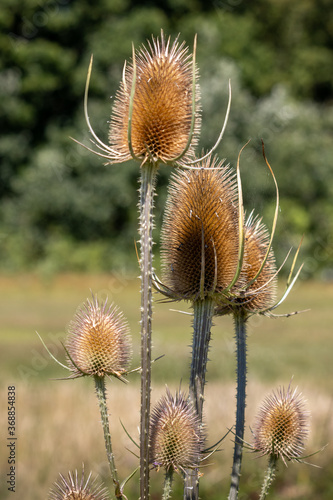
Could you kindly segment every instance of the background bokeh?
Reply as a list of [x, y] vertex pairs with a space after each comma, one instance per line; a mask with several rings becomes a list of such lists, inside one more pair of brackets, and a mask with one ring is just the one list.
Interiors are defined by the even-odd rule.
[[[83, 94], [90, 55], [95, 55], [89, 95], [89, 117], [97, 134], [107, 143], [111, 104], [121, 78], [124, 61], [131, 58], [132, 42], [137, 47], [161, 31], [185, 41], [192, 51], [194, 35], [198, 33], [197, 62], [199, 66], [203, 116], [199, 151], [213, 146], [222, 125], [227, 104], [229, 79], [232, 86], [232, 103], [228, 127], [217, 153], [234, 168], [241, 148], [251, 138], [240, 159], [245, 208], [259, 213], [270, 228], [275, 206], [275, 186], [262, 157], [261, 138], [280, 187], [280, 207], [274, 249], [279, 266], [291, 246], [295, 248], [304, 235], [299, 261], [304, 263], [300, 278], [280, 312], [309, 309], [305, 314], [275, 320], [259, 317], [249, 321], [249, 370], [246, 439], [250, 442], [254, 414], [262, 399], [273, 389], [292, 381], [304, 394], [312, 414], [311, 433], [306, 453], [313, 453], [328, 443], [323, 451], [307, 460], [322, 468], [298, 464], [280, 468], [271, 496], [272, 500], [332, 500], [333, 492], [332, 408], [333, 350], [332, 322], [333, 278], [333, 139], [333, 13], [330, 0], [170, 0], [154, 1], [116, 0], [0, 0], [0, 242], [0, 499], [46, 500], [50, 486], [60, 473], [82, 467], [100, 474], [110, 487], [97, 406], [91, 381], [53, 381], [66, 375], [48, 356], [35, 333], [37, 329], [54, 354], [65, 360], [61, 342], [75, 310], [92, 291], [117, 303], [129, 321], [133, 335], [134, 367], [138, 365], [140, 299], [135, 241], [137, 237], [138, 164], [104, 165], [102, 160], [70, 140], [70, 136], [91, 146], [83, 111]], [[207, 376], [206, 422], [209, 445], [214, 443], [234, 424], [235, 386], [235, 358], [232, 320], [218, 317], [215, 322]], [[191, 336], [191, 317], [174, 312], [156, 296], [154, 326], [154, 356], [166, 355], [153, 365], [153, 401], [164, 392], [166, 382], [172, 390], [187, 386]], [[118, 466], [122, 479], [136, 467], [135, 448], [118, 422], [120, 418], [134, 439], [138, 439], [139, 407], [139, 376], [132, 375], [129, 386], [108, 382], [109, 406]], [[202, 470], [201, 496], [211, 500], [227, 498], [233, 440], [230, 434]], [[7, 411], [7, 387], [15, 384], [17, 396], [18, 465], [16, 494], [8, 492], [5, 481], [8, 470], [6, 441]], [[257, 500], [266, 461], [245, 452], [240, 500]], [[161, 165], [156, 196], [155, 265], [159, 269], [159, 236], [170, 168]], [[152, 500], [160, 498], [163, 473], [153, 475]], [[135, 475], [127, 491], [129, 499], [137, 498], [138, 479]], [[180, 481], [176, 482], [175, 498], [181, 498]], [[281, 297], [285, 279], [282, 268], [279, 292]], [[186, 304], [176, 307], [189, 312]]]
[[[333, 244], [332, 240], [333, 216], [331, 203], [333, 191], [332, 157], [333, 106], [333, 14], [329, 0], [249, 0], [218, 0], [211, 2], [196, 0], [135, 1], [131, 0], [24, 0], [2, 0], [0, 18], [0, 87], [1, 91], [0, 178], [0, 268], [13, 271], [31, 269], [47, 273], [70, 270], [99, 271], [133, 265], [127, 249], [132, 248], [137, 220], [136, 198], [138, 167], [130, 163], [105, 167], [102, 160], [71, 141], [69, 135], [91, 146], [83, 112], [83, 93], [90, 55], [94, 55], [89, 104], [90, 119], [97, 134], [106, 142], [113, 97], [118, 87], [125, 59], [130, 59], [132, 42], [138, 47], [153, 35], [158, 37], [161, 28], [173, 37], [178, 34], [192, 48], [194, 34], [198, 34], [197, 60], [200, 71], [203, 117], [200, 147], [207, 148], [214, 143], [222, 124], [227, 103], [228, 80], [231, 80], [233, 97], [228, 129], [217, 153], [234, 166], [241, 147], [251, 138], [251, 142], [242, 155], [241, 165], [246, 208], [261, 213], [269, 225], [274, 205], [274, 186], [261, 155], [261, 138], [265, 143], [267, 156], [275, 172], [281, 192], [280, 219], [277, 231], [279, 243], [275, 251], [281, 262], [286, 250], [298, 244], [303, 233], [304, 275], [327, 279], [332, 277]], [[157, 201], [157, 227], [161, 220], [169, 168], [161, 167], [159, 179], [159, 197]]]

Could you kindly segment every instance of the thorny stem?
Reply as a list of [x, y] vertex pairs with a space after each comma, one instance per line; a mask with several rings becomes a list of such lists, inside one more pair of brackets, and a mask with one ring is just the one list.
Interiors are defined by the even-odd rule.
[[[206, 298], [203, 300], [196, 300], [193, 305], [194, 310], [193, 329], [192, 360], [191, 364], [190, 385], [189, 389], [190, 395], [202, 425], [205, 378], [211, 332], [212, 320], [214, 312], [214, 301], [210, 299]], [[187, 469], [185, 474], [184, 491], [184, 500], [197, 500], [199, 497], [199, 491], [198, 468]]]
[[277, 464], [278, 456], [271, 454], [270, 457], [266, 474], [262, 487], [262, 488], [259, 500], [263, 500], [267, 497], [268, 491], [275, 477], [275, 475], [277, 468]]
[[173, 474], [173, 470], [172, 468], [168, 468], [170, 469], [166, 471], [164, 485], [162, 500], [169, 500], [171, 496], [172, 488]]
[[237, 396], [236, 419], [235, 437], [233, 463], [231, 475], [231, 483], [229, 495], [229, 500], [236, 500], [238, 497], [238, 493], [241, 470], [242, 456], [243, 442], [245, 422], [246, 392], [246, 374], [247, 370], [246, 355], [246, 322], [247, 318], [246, 313], [242, 308], [234, 314], [237, 361]]
[[153, 272], [152, 259], [153, 203], [157, 170], [157, 164], [148, 162], [142, 165], [141, 170], [140, 203], [139, 207], [140, 211], [140, 245], [141, 253], [140, 258], [141, 280], [141, 408], [140, 431], [140, 496], [141, 500], [148, 500], [149, 496], [149, 428], [150, 406], [151, 378], [151, 333], [152, 311], [152, 276]]
[[95, 383], [95, 387], [99, 405], [104, 436], [106, 452], [111, 474], [115, 490], [115, 495], [118, 500], [123, 498], [120, 488], [117, 471], [115, 463], [114, 455], [112, 450], [111, 437], [109, 426], [109, 419], [106, 398], [105, 380], [104, 377], [94, 376]]

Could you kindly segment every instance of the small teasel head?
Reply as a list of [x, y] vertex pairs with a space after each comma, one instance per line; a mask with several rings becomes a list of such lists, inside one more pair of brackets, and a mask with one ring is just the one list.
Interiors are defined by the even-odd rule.
[[179, 392], [173, 397], [167, 388], [166, 395], [162, 397], [152, 410], [150, 426], [150, 460], [153, 465], [158, 468], [163, 467], [167, 472], [171, 469], [177, 472], [182, 471], [186, 468], [198, 467], [203, 444], [202, 429], [195, 408], [185, 394]]
[[134, 158], [142, 162], [149, 161], [167, 163], [174, 162], [178, 159], [180, 164], [187, 159], [193, 157], [193, 148], [197, 143], [200, 126], [200, 107], [199, 102], [200, 94], [197, 79], [197, 71], [195, 63], [195, 46], [192, 58], [184, 42], [179, 45], [178, 36], [171, 46], [170, 37], [166, 39], [162, 30], [160, 38], [152, 38], [152, 42], [148, 42], [148, 48], [144, 46], [134, 52], [132, 62], [125, 65], [123, 79], [117, 92], [110, 123], [109, 136], [110, 148], [117, 152], [122, 161]]
[[127, 372], [131, 357], [131, 349], [129, 333], [129, 327], [122, 313], [112, 303], [109, 307], [107, 299], [103, 302], [99, 302], [96, 295], [92, 300], [87, 299], [83, 306], [78, 309], [73, 320], [69, 324], [66, 346], [69, 360], [69, 365], [72, 371], [72, 376], [77, 377], [87, 375], [102, 377], [106, 375], [111, 375], [119, 377]]
[[175, 298], [192, 300], [202, 299], [222, 292], [231, 282], [235, 274], [238, 262], [239, 235], [238, 230], [238, 205], [236, 177], [229, 168], [215, 158], [208, 157], [199, 164], [200, 170], [180, 171], [174, 175], [169, 191], [161, 236], [162, 248], [163, 283], [166, 289], [171, 290]]
[[218, 315], [227, 314], [234, 310], [241, 309], [250, 313], [254, 313], [267, 310], [274, 305], [276, 299], [277, 277], [277, 272], [273, 250], [270, 245], [270, 234], [260, 218], [256, 217], [251, 213], [244, 225], [244, 253], [241, 271], [238, 279], [236, 283], [231, 289], [227, 300], [223, 297], [216, 311]]
[[85, 480], [84, 473], [84, 468], [81, 477], [79, 477], [77, 469], [74, 473], [69, 472], [67, 477], [60, 474], [60, 479], [55, 483], [50, 491], [48, 499], [51, 500], [106, 500], [110, 499], [107, 489], [99, 482], [97, 476], [92, 481], [92, 472]]
[[253, 449], [264, 455], [274, 456], [282, 459], [285, 464], [287, 460], [296, 460], [300, 458], [304, 449], [304, 445], [309, 433], [309, 413], [305, 408], [305, 403], [301, 393], [297, 393], [297, 388], [293, 391], [289, 385], [288, 389], [282, 388], [268, 396], [264, 401], [257, 414], [253, 430], [254, 440], [253, 445]]

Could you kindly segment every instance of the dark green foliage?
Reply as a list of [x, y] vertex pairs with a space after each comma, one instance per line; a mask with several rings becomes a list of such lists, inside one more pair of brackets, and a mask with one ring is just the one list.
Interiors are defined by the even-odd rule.
[[[70, 135], [89, 145], [89, 138], [83, 115], [83, 94], [89, 57], [94, 54], [89, 106], [90, 118], [97, 134], [106, 142], [112, 99], [118, 87], [124, 61], [131, 58], [131, 42], [138, 46], [153, 34], [157, 37], [161, 28], [173, 35], [179, 33], [192, 46], [194, 34], [198, 32], [198, 64], [200, 69], [203, 105], [203, 125], [201, 146], [206, 148], [213, 144], [221, 124], [226, 106], [228, 78], [232, 79], [233, 99], [229, 124], [219, 154], [235, 165], [240, 148], [251, 137], [252, 141], [243, 154], [241, 164], [245, 201], [249, 211], [253, 208], [262, 213], [268, 226], [274, 205], [274, 187], [261, 156], [261, 138], [265, 140], [266, 153], [278, 179], [281, 196], [281, 211], [275, 248], [279, 264], [290, 245], [297, 245], [302, 233], [306, 235], [302, 251], [307, 276], [332, 268], [332, 241], [329, 235], [333, 233], [332, 197], [333, 61], [333, 15], [329, 0], [293, 2], [272, 0], [233, 1], [217, 0], [213, 2], [168, 0], [162, 2], [125, 0], [98, 0], [92, 4], [86, 0], [25, 0], [3, 0], [0, 14], [0, 128], [0, 201], [0, 267], [12, 270], [37, 267], [49, 270], [103, 270], [136, 262], [134, 242], [137, 238], [137, 191], [138, 165], [128, 164], [108, 166], [69, 139]], [[162, 166], [160, 170], [156, 216], [156, 226], [160, 223], [166, 184], [170, 168]]]

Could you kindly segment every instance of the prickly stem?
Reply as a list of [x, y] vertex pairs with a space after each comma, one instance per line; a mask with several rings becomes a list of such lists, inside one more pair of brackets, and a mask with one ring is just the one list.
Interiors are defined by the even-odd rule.
[[172, 490], [173, 474], [173, 469], [171, 468], [167, 471], [166, 471], [164, 483], [163, 493], [162, 500], [169, 500], [171, 497]]
[[142, 165], [141, 170], [140, 203], [140, 258], [141, 280], [141, 407], [140, 430], [140, 496], [141, 500], [148, 500], [149, 496], [149, 427], [150, 405], [151, 379], [151, 334], [152, 312], [152, 276], [153, 272], [152, 257], [153, 203], [157, 170], [157, 164], [148, 162]]
[[242, 309], [234, 313], [235, 329], [237, 364], [237, 395], [236, 418], [235, 437], [233, 463], [231, 477], [231, 483], [229, 495], [229, 500], [236, 500], [238, 497], [238, 493], [241, 470], [243, 444], [245, 421], [246, 393], [246, 375], [247, 371], [246, 352], [246, 312]]
[[112, 478], [115, 490], [115, 495], [117, 499], [122, 499], [123, 497], [121, 493], [120, 488], [118, 477], [117, 470], [115, 463], [114, 455], [112, 449], [111, 436], [109, 426], [109, 418], [107, 406], [106, 397], [105, 381], [104, 377], [94, 376], [95, 384], [95, 388], [98, 400], [101, 417], [101, 421], [103, 429], [105, 444], [106, 452]]
[[[211, 332], [212, 320], [214, 312], [214, 302], [210, 299], [206, 298], [203, 300], [198, 300], [194, 302], [193, 307], [194, 311], [193, 326], [193, 334], [192, 355], [190, 379], [189, 393], [200, 419], [202, 424], [204, 395], [205, 378]], [[197, 500], [199, 497], [199, 490], [198, 469], [188, 469], [185, 474], [184, 489], [184, 500]]]
[[268, 466], [262, 488], [259, 500], [263, 500], [267, 497], [268, 491], [275, 477], [276, 472], [277, 468], [277, 462], [278, 458], [277, 456], [272, 454], [270, 457], [269, 461]]

